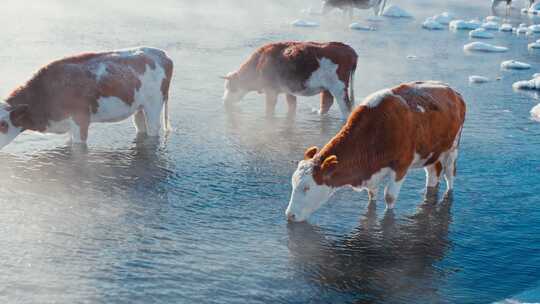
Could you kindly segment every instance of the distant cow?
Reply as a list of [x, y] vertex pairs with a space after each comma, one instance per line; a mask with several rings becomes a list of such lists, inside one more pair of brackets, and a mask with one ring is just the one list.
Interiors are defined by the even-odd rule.
[[387, 0], [324, 0], [323, 3], [322, 14], [326, 14], [336, 8], [340, 9], [349, 14], [352, 19], [353, 15], [354, 8], [363, 10], [368, 9], [373, 9], [375, 15], [380, 15], [384, 9]]
[[304, 156], [292, 178], [292, 194], [286, 214], [292, 221], [303, 221], [326, 201], [336, 189], [345, 186], [351, 186], [357, 190], [368, 190], [369, 200], [375, 200], [379, 185], [383, 180], [388, 179], [388, 183], [385, 189], [385, 200], [389, 209], [393, 208], [402, 184], [409, 169], [425, 167], [428, 191], [438, 185], [441, 174], [445, 176], [448, 191], [452, 191], [459, 142], [464, 121], [466, 108], [461, 95], [446, 85], [436, 82], [414, 82], [383, 90], [370, 95], [357, 107], [339, 133], [319, 151], [316, 147], [307, 149]]
[[138, 133], [145, 133], [151, 136], [158, 136], [161, 125], [161, 112], [164, 107], [163, 120], [165, 130], [168, 125], [168, 92], [172, 74], [173, 64], [164, 52], [158, 49], [142, 47], [124, 50], [96, 53], [87, 53], [55, 61], [40, 69], [28, 82], [12, 92], [0, 106], [0, 149], [11, 142], [17, 135], [26, 130], [60, 134], [71, 132], [72, 143], [86, 143], [89, 125], [94, 122], [117, 122], [134, 115], [134, 123]]
[[314, 42], [282, 42], [268, 44], [258, 49], [237, 71], [230, 73], [226, 76], [224, 102], [227, 107], [241, 100], [248, 92], [257, 91], [266, 95], [266, 115], [273, 116], [278, 95], [282, 93], [286, 94], [290, 114], [294, 114], [296, 110], [296, 96], [311, 96], [322, 93], [319, 114], [327, 113], [335, 97], [344, 119], [350, 114], [354, 101], [354, 74], [357, 64], [357, 55], [353, 48], [345, 44], [337, 42], [320, 43]]

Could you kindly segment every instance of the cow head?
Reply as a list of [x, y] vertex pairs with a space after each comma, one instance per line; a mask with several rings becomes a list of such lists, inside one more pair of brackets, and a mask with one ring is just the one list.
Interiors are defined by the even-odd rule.
[[[298, 167], [292, 177], [292, 192], [289, 204], [285, 213], [288, 219], [294, 221], [305, 221], [309, 216], [323, 205], [330, 197], [335, 189], [327, 185], [323, 182], [333, 175], [338, 162], [336, 155], [328, 156], [321, 164], [314, 162], [314, 157], [317, 152], [317, 148], [313, 147], [306, 150], [303, 160], [299, 162]], [[323, 180], [315, 181], [315, 175], [319, 176]]]
[[0, 106], [0, 149], [8, 144], [18, 135], [24, 130], [22, 126], [25, 120], [28, 119], [29, 113], [27, 105], [10, 106], [5, 104]]
[[225, 80], [225, 90], [223, 98], [224, 103], [226, 107], [230, 106], [240, 101], [250, 90], [246, 89], [239, 77], [238, 73], [229, 73], [227, 76], [223, 77]]

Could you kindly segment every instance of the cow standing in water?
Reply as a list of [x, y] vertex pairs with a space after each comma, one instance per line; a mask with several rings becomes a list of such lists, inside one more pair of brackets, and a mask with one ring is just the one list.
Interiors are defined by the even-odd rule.
[[448, 192], [453, 189], [458, 147], [465, 116], [466, 107], [461, 95], [446, 85], [436, 82], [413, 82], [377, 92], [367, 97], [353, 112], [345, 125], [334, 138], [319, 151], [316, 147], [307, 149], [304, 156], [292, 178], [292, 194], [286, 214], [289, 219], [295, 221], [303, 221], [326, 201], [336, 189], [345, 186], [351, 186], [357, 190], [367, 190], [370, 201], [374, 201], [383, 180], [389, 180], [384, 194], [387, 208], [392, 209], [408, 170], [412, 168], [425, 168], [428, 190], [436, 189], [442, 173], [446, 179]]
[[353, 17], [354, 9], [359, 9], [363, 10], [372, 8], [375, 15], [380, 15], [383, 11], [387, 0], [324, 0], [322, 8], [322, 14], [325, 15], [334, 9], [338, 8], [348, 14], [351, 19]]
[[29, 130], [44, 133], [52, 133], [61, 134], [70, 132], [72, 143], [86, 143], [90, 124], [94, 122], [118, 122], [135, 114], [133, 119], [138, 133], [157, 137], [162, 124], [161, 113], [163, 108], [163, 128], [168, 129], [168, 94], [174, 62], [162, 51], [154, 48], [141, 47], [131, 49], [97, 53], [87, 53], [55, 61], [42, 68], [26, 83], [11, 93], [0, 105], [0, 148], [4, 147], [23, 131]]
[[285, 93], [288, 104], [289, 115], [293, 115], [296, 111], [296, 96], [311, 96], [321, 93], [321, 98], [319, 114], [327, 113], [335, 98], [341, 111], [343, 119], [347, 118], [352, 109], [354, 101], [354, 74], [357, 64], [357, 55], [353, 48], [345, 44], [337, 42], [320, 43], [314, 42], [282, 42], [268, 44], [258, 49], [237, 71], [230, 73], [226, 76], [224, 100], [225, 106], [229, 107], [243, 98], [248, 92], [257, 91], [266, 95], [266, 116], [273, 116], [279, 93]]

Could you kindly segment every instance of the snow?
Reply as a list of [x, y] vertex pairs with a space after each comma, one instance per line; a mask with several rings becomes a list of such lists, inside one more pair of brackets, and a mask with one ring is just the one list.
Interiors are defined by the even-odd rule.
[[469, 75], [469, 82], [472, 83], [485, 83], [490, 81], [489, 78], [482, 76], [475, 75], [471, 75], [470, 77]]
[[500, 26], [500, 24], [498, 22], [490, 21], [482, 24], [482, 28], [486, 29], [487, 30], [498, 30]]
[[500, 26], [499, 31], [504, 32], [509, 32], [513, 31], [513, 28], [511, 24], [505, 23]]
[[434, 19], [434, 17], [429, 17], [423, 22], [422, 27], [429, 30], [442, 30], [444, 27], [444, 25]]
[[540, 104], [535, 105], [530, 111], [531, 117], [533, 120], [540, 121]]
[[479, 29], [474, 30], [469, 33], [469, 36], [472, 38], [490, 39], [494, 38], [494, 34], [491, 33], [486, 30], [487, 29], [481, 28], [477, 28]]
[[300, 19], [298, 19], [294, 21], [290, 24], [296, 27], [318, 27], [319, 25], [320, 24], [314, 21], [308, 21]]
[[464, 46], [464, 50], [467, 51], [489, 52], [504, 52], [508, 51], [508, 48], [506, 47], [501, 46], [497, 46], [481, 42], [474, 42], [467, 44]]
[[454, 18], [454, 15], [448, 12], [444, 12], [442, 13], [429, 18], [427, 19], [431, 19], [430, 18], [436, 22], [444, 25], [448, 25]]
[[356, 22], [349, 24], [349, 28], [353, 30], [366, 31], [373, 31], [376, 29], [371, 26], [363, 25], [357, 22]]
[[519, 35], [524, 35], [528, 34], [529, 30], [528, 27], [524, 26], [523, 27], [520, 23], [520, 25], [516, 30], [516, 34]]
[[513, 84], [513, 88], [517, 90], [540, 90], [540, 78], [537, 77], [530, 80], [528, 80], [518, 81]]
[[531, 67], [531, 65], [526, 63], [514, 60], [509, 60], [507, 61], [503, 61], [501, 64], [501, 69], [512, 69], [521, 70], [530, 69]]
[[382, 14], [382, 15], [386, 17], [401, 18], [413, 18], [413, 16], [409, 13], [403, 9], [396, 5], [388, 5], [384, 10]]
[[454, 20], [449, 23], [449, 28], [453, 30], [473, 30], [479, 28], [481, 25], [480, 21], [476, 20], [464, 21], [466, 20]]

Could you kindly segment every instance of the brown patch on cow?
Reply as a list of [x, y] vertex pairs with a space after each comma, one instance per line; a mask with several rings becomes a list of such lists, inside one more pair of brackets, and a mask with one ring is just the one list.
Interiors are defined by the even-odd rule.
[[[25, 104], [29, 106], [29, 112], [28, 119], [14, 123], [18, 127], [31, 130], [43, 132], [51, 121], [59, 121], [72, 117], [80, 125], [81, 131], [86, 133], [91, 114], [97, 112], [99, 107], [98, 100], [102, 97], [116, 97], [130, 106], [134, 101], [135, 93], [142, 85], [139, 77], [146, 72], [147, 67], [154, 70], [157, 64], [156, 59], [165, 62], [169, 60], [163, 52], [151, 49], [146, 52], [134, 52], [130, 54], [119, 52], [87, 53], [70, 57], [55, 61], [42, 68], [26, 83], [13, 91], [5, 101], [11, 106]], [[100, 66], [105, 66], [105, 71], [98, 80], [96, 72]], [[166, 75], [170, 75], [171, 69], [169, 73], [165, 66]], [[87, 135], [81, 134], [82, 139]]]
[[438, 161], [433, 165], [435, 166], [436, 176], [439, 177], [441, 176], [442, 170], [443, 169], [442, 165], [440, 161]]
[[172, 77], [173, 67], [173, 61], [166, 57], [164, 57], [162, 61], [162, 66], [165, 72], [165, 77], [162, 81], [161, 86], [161, 90], [164, 102], [165, 101], [167, 101], [169, 96], [169, 88]]
[[[332, 187], [338, 187], [346, 185], [361, 186], [363, 182], [370, 179], [372, 175], [381, 169], [388, 167], [396, 172], [396, 180], [401, 180], [407, 172], [414, 158], [415, 153], [419, 154], [425, 159], [431, 154], [438, 156], [452, 147], [454, 141], [464, 122], [465, 114], [465, 104], [460, 95], [449, 87], [420, 87], [418, 83], [409, 83], [392, 89], [395, 95], [387, 95], [377, 106], [372, 108], [361, 105], [351, 114], [347, 122], [333, 139], [327, 144], [313, 158], [315, 165], [313, 172], [313, 177], [317, 184], [325, 184]], [[337, 163], [330, 174], [323, 164], [334, 157]], [[417, 111], [416, 106], [420, 104], [424, 107], [425, 112]], [[425, 165], [433, 164], [437, 159], [433, 157]]]

